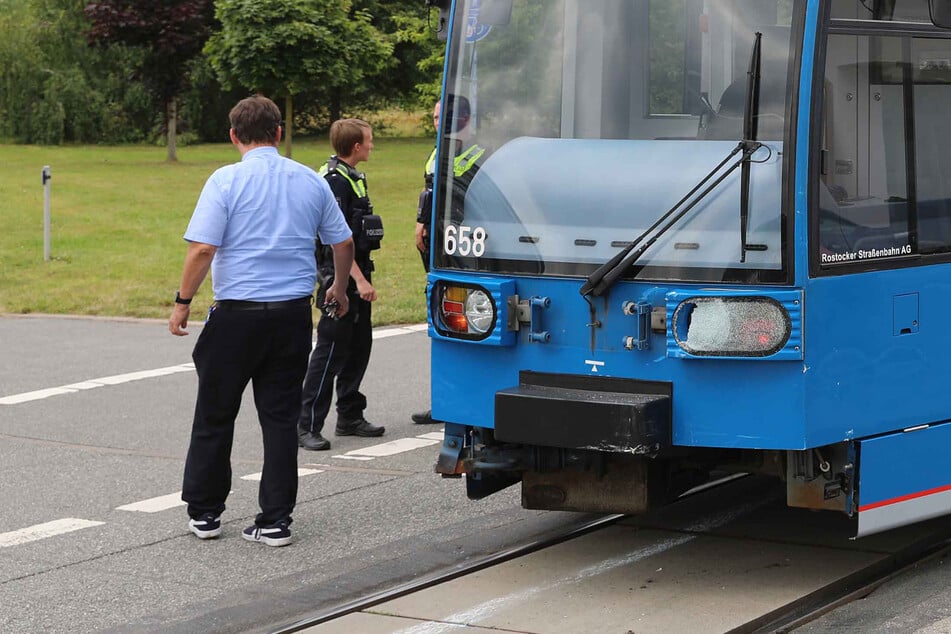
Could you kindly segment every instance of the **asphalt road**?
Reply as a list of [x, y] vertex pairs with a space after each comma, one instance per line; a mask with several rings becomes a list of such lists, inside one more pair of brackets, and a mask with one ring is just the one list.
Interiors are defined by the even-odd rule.
[[[299, 452], [301, 476], [292, 547], [274, 549], [243, 541], [239, 534], [257, 512], [255, 475], [261, 469], [261, 441], [249, 390], [237, 422], [233, 458], [233, 485], [221, 539], [202, 543], [188, 532], [186, 514], [178, 499], [196, 386], [190, 355], [199, 327], [187, 338], [171, 337], [162, 321], [0, 316], [0, 632], [264, 632], [358, 597], [589, 519], [585, 516], [522, 510], [517, 487], [477, 503], [466, 500], [462, 481], [440, 479], [433, 472], [440, 428], [412, 425], [408, 415], [428, 405], [428, 338], [420, 327], [376, 330], [373, 356], [364, 386], [369, 399], [368, 419], [387, 428], [386, 436], [374, 439], [334, 438], [331, 452]], [[837, 609], [801, 631], [951, 632], [951, 576], [946, 549], [862, 599]]]
[[300, 487], [291, 547], [274, 549], [241, 540], [240, 531], [254, 520], [262, 450], [250, 389], [238, 417], [232, 460], [234, 476], [220, 540], [201, 542], [189, 533], [184, 507], [178, 500], [196, 386], [190, 355], [199, 327], [188, 338], [171, 337], [162, 321], [0, 316], [0, 632], [87, 632], [91, 631], [228, 632], [261, 631], [356, 597], [484, 553], [495, 552], [528, 537], [581, 521], [578, 515], [522, 510], [517, 487], [480, 502], [466, 500], [463, 481], [442, 479], [433, 473], [441, 427], [413, 425], [408, 415], [429, 405], [428, 339], [421, 327], [376, 330], [373, 355], [364, 385], [369, 402], [366, 418], [387, 428], [384, 438], [334, 438], [330, 419], [331, 451], [299, 453]]

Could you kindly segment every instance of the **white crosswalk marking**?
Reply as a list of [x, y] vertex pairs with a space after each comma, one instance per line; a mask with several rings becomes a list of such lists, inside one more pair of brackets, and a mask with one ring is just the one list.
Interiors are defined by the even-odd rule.
[[[300, 477], [323, 472], [323, 470], [316, 469], [302, 468], [298, 468], [298, 476]], [[260, 472], [249, 474], [241, 477], [242, 480], [251, 481], [260, 481], [262, 477], [262, 473]]]
[[189, 363], [180, 365], [104, 377], [58, 387], [33, 391], [0, 398], [0, 405], [11, 405], [48, 398], [54, 396], [110, 385], [117, 385], [129, 382], [183, 372], [189, 372], [194, 370], [194, 364]]
[[181, 500], [181, 491], [175, 493], [157, 497], [117, 507], [116, 510], [137, 512], [154, 513], [187, 504]]
[[64, 518], [14, 531], [0, 534], [0, 548], [14, 546], [86, 528], [103, 525], [103, 522], [92, 521], [73, 518]]
[[0, 398], [0, 404], [9, 405], [35, 400], [43, 399], [53, 396], [72, 393], [76, 390], [70, 388], [60, 387], [58, 388], [49, 388]]
[[343, 455], [333, 457], [354, 456], [383, 457], [397, 454], [427, 446], [438, 444], [439, 440], [424, 438], [402, 438], [396, 440], [350, 451]]
[[[104, 525], [102, 522], [71, 518], [65, 518], [10, 532], [0, 534], [0, 548], [14, 546], [90, 527]], [[389, 456], [440, 443], [443, 437], [443, 430], [420, 435], [414, 438], [403, 438], [351, 451], [332, 458], [357, 461], [371, 461], [376, 458]], [[181, 499], [182, 491], [155, 497], [119, 506], [115, 510], [132, 512], [155, 513], [186, 505]], [[322, 473], [326, 470], [309, 468], [298, 468], [298, 477]], [[262, 473], [258, 472], [242, 476], [240, 480], [251, 481], [260, 481]]]
[[374, 340], [418, 332], [427, 331], [428, 325], [426, 324], [420, 324], [416, 325], [404, 326], [382, 329], [373, 331], [373, 338]]
[[[0, 397], [0, 405], [15, 405], [23, 403], [105, 386], [122, 384], [128, 382], [164, 376], [181, 372], [186, 372], [194, 370], [194, 363], [185, 364], [150, 370], [146, 370], [82, 381], [62, 386], [41, 389], [23, 393]], [[428, 324], [411, 325], [377, 329], [373, 330], [373, 339], [379, 339], [427, 331]]]

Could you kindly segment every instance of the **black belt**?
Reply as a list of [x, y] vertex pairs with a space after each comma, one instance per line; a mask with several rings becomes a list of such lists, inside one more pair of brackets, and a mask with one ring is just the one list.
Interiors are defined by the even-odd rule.
[[277, 310], [290, 308], [305, 305], [310, 305], [312, 302], [312, 296], [305, 297], [291, 300], [268, 302], [261, 302], [241, 300], [219, 300], [214, 303], [219, 308], [229, 310]]

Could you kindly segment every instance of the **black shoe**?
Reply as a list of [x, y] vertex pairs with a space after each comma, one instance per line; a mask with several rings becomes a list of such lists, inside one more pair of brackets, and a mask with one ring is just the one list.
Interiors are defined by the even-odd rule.
[[411, 417], [412, 421], [416, 424], [433, 424], [439, 421], [434, 421], [431, 414], [431, 410], [426, 410], [425, 412], [421, 412], [412, 414]]
[[335, 435], [340, 436], [348, 436], [352, 435], [364, 437], [378, 437], [383, 435], [386, 427], [373, 425], [361, 417], [360, 419], [349, 421], [338, 419], [335, 431]]
[[275, 547], [285, 546], [291, 543], [292, 539], [287, 520], [283, 520], [266, 527], [261, 527], [254, 525], [250, 526], [243, 530], [242, 537], [246, 540], [257, 543], [262, 543], [268, 546]]
[[221, 526], [220, 517], [212, 513], [205, 513], [198, 518], [193, 518], [189, 520], [189, 529], [200, 539], [204, 540], [217, 538], [221, 533]]
[[318, 432], [312, 432], [298, 428], [298, 445], [306, 450], [317, 451], [329, 450], [332, 444]]

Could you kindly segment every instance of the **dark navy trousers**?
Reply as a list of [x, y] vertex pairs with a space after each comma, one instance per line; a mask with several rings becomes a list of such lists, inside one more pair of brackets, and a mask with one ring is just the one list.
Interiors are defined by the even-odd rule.
[[371, 303], [350, 294], [350, 313], [337, 320], [322, 315], [317, 326], [317, 343], [311, 358], [304, 383], [298, 424], [301, 429], [314, 433], [320, 433], [330, 409], [335, 385], [337, 398], [336, 405], [338, 419], [352, 421], [363, 417], [367, 402], [365, 395], [360, 392], [360, 387], [369, 362], [372, 344]]
[[198, 391], [190, 443], [185, 466], [182, 498], [188, 505], [188, 515], [195, 519], [207, 511], [219, 515], [225, 508], [225, 501], [230, 490], [232, 474], [230, 461], [235, 421], [246, 385], [251, 382], [263, 439], [264, 462], [259, 489], [260, 512], [255, 519], [258, 526], [265, 526], [284, 519], [290, 521], [297, 495], [297, 422], [301, 399], [301, 386], [307, 367], [313, 328], [311, 306], [307, 300], [290, 306], [273, 309], [231, 309], [222, 305], [214, 308], [199, 336], [192, 354], [198, 376]]

